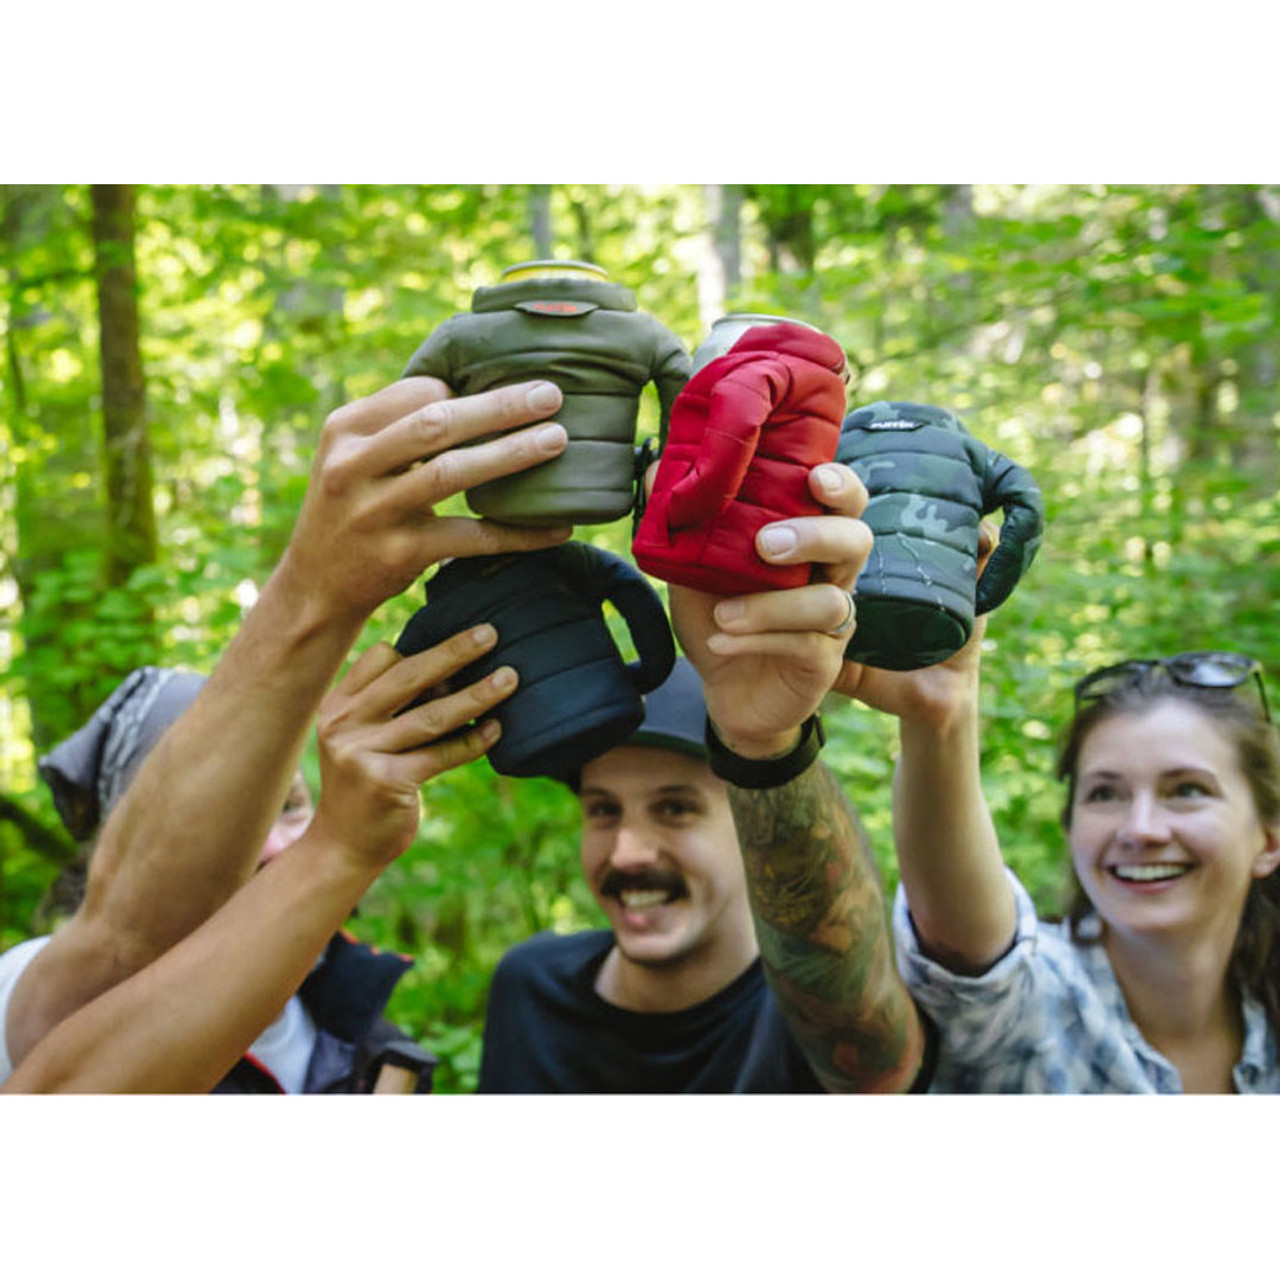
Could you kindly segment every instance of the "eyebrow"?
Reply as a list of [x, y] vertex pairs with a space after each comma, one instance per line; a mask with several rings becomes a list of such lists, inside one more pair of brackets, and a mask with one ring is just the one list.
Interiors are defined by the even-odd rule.
[[[692, 784], [665, 784], [645, 794], [652, 797], [686, 796], [696, 798], [701, 795], [700, 788]], [[605, 788], [599, 787], [583, 787], [579, 793], [580, 798], [585, 798], [589, 796], [596, 796], [608, 798], [616, 798], [616, 793]]]
[[[1217, 779], [1217, 771], [1207, 765], [1177, 765], [1159, 772], [1158, 777], [1167, 778], [1192, 774]], [[1105, 769], [1094, 769], [1081, 774], [1080, 781], [1102, 781], [1123, 780], [1128, 776], [1120, 771]]]

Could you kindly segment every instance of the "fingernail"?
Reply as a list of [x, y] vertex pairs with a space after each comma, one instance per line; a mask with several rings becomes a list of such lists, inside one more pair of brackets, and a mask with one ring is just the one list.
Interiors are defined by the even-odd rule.
[[544, 413], [554, 412], [561, 405], [561, 395], [555, 385], [548, 382], [541, 382], [532, 387], [527, 393], [526, 399], [529, 408], [535, 412]]
[[714, 614], [717, 623], [723, 626], [737, 621], [745, 615], [745, 607], [742, 603], [734, 601], [719, 602], [715, 607]]
[[786, 554], [794, 550], [797, 544], [796, 534], [790, 528], [784, 527], [766, 528], [760, 535], [760, 542], [765, 553], [772, 556], [778, 556]]
[[502, 667], [491, 675], [490, 680], [492, 687], [498, 690], [508, 689], [514, 687], [517, 677], [515, 670], [509, 667]]
[[490, 745], [497, 740], [501, 733], [501, 726], [497, 720], [486, 720], [477, 727], [482, 741], [486, 747]]
[[476, 646], [486, 646], [492, 643], [496, 638], [496, 630], [489, 624], [482, 624], [474, 629], [471, 634], [471, 639]]
[[844, 477], [838, 468], [827, 466], [823, 466], [817, 469], [817, 477], [819, 485], [825, 492], [832, 493], [839, 491], [844, 485]]
[[562, 426], [558, 424], [549, 424], [537, 430], [535, 438], [541, 450], [558, 452], [567, 440], [567, 434]]

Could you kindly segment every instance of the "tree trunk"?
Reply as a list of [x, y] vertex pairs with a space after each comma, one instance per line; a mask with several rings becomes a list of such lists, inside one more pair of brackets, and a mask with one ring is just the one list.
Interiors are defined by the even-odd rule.
[[[301, 272], [290, 266], [290, 251], [299, 233], [286, 208], [311, 194], [318, 226], [342, 205], [342, 186], [334, 184], [263, 184], [264, 215], [279, 219], [280, 241], [270, 252], [270, 281], [276, 292], [276, 301], [262, 322], [264, 345], [278, 345], [289, 354], [291, 372], [300, 377], [301, 394], [291, 399], [280, 398], [267, 420], [259, 421], [251, 414], [242, 419], [231, 388], [224, 395], [222, 419], [227, 436], [249, 441], [249, 448], [237, 454], [236, 465], [244, 491], [237, 522], [253, 529], [259, 553], [253, 576], [263, 582], [283, 553], [292, 529], [295, 512], [282, 496], [290, 482], [289, 472], [277, 462], [311, 441], [325, 417], [347, 400], [341, 353], [345, 333], [344, 314], [346, 292], [341, 283], [330, 283], [315, 273]], [[348, 259], [346, 246], [336, 239], [325, 251], [324, 271], [342, 278]], [[399, 368], [388, 369], [388, 380], [398, 375]]]
[[98, 298], [107, 519], [105, 578], [109, 586], [124, 585], [136, 568], [156, 561], [157, 542], [153, 504], [151, 446], [147, 427], [145, 385], [139, 342], [138, 290], [135, 260], [135, 191], [132, 185], [92, 185], [93, 229]]
[[595, 262], [596, 252], [589, 212], [585, 203], [580, 199], [573, 199], [570, 205], [576, 227], [578, 240], [576, 256], [580, 261]]
[[535, 251], [534, 256], [538, 259], [550, 259], [553, 255], [550, 202], [551, 198], [551, 185], [531, 185], [529, 199], [530, 229]]
[[[946, 189], [940, 222], [943, 235], [948, 246], [956, 248], [971, 235], [975, 220], [972, 184], [959, 184]], [[969, 273], [957, 272], [949, 275], [947, 279], [948, 290], [952, 296], [971, 300], [974, 292], [973, 278]]]
[[[14, 665], [15, 682], [5, 692], [23, 691], [30, 719], [32, 741], [38, 754], [75, 728], [97, 704], [101, 690], [90, 682], [68, 681], [66, 675], [78, 656], [67, 635], [93, 616], [97, 593], [97, 568], [89, 591], [40, 593], [47, 574], [65, 573], [77, 557], [97, 556], [101, 546], [102, 496], [96, 487], [78, 485], [75, 478], [100, 472], [101, 454], [88, 391], [57, 394], [39, 374], [50, 347], [58, 344], [45, 327], [88, 326], [59, 285], [86, 278], [78, 268], [63, 265], [75, 256], [66, 239], [80, 237], [81, 230], [67, 222], [63, 188], [54, 186], [0, 187], [0, 270], [5, 280], [5, 400], [3, 412], [12, 449], [2, 470], [5, 483], [12, 482], [12, 526], [1, 545], [11, 547], [18, 606], [0, 620], [0, 627], [15, 629], [21, 637], [21, 653]], [[12, 786], [14, 781], [0, 769], [0, 786]]]
[[1152, 440], [1154, 408], [1159, 392], [1159, 376], [1155, 364], [1145, 374], [1138, 374], [1138, 394], [1140, 423], [1139, 448], [1139, 524], [1142, 542], [1142, 556], [1144, 572], [1150, 575], [1155, 571], [1154, 542], [1155, 481], [1152, 462], [1153, 446]]
[[[1247, 478], [1258, 495], [1274, 494], [1280, 479], [1280, 434], [1274, 416], [1280, 379], [1273, 330], [1269, 323], [1265, 338], [1247, 345], [1240, 358], [1240, 432], [1232, 441], [1231, 460], [1234, 473]], [[1250, 240], [1262, 242], [1261, 250], [1251, 244], [1243, 277], [1250, 291], [1270, 300], [1273, 310], [1280, 295], [1280, 253], [1275, 248], [1275, 226], [1280, 223], [1280, 195], [1275, 188], [1261, 187], [1249, 194], [1247, 219], [1250, 226]]]
[[1185, 437], [1185, 462], [1193, 467], [1203, 467], [1212, 461], [1218, 434], [1217, 400], [1222, 377], [1217, 365], [1199, 350], [1198, 345], [1193, 350], [1193, 357], [1196, 361], [1193, 372], [1192, 404]]
[[735, 185], [707, 184], [703, 187], [707, 216], [707, 246], [700, 258], [698, 272], [698, 288], [700, 319], [704, 333], [726, 310], [728, 297], [741, 281], [741, 213], [743, 198], [743, 187]]
[[752, 198], [764, 228], [771, 271], [777, 274], [798, 275], [812, 275], [815, 266], [817, 249], [813, 217], [814, 187], [788, 184], [770, 184], [747, 187], [746, 192]]

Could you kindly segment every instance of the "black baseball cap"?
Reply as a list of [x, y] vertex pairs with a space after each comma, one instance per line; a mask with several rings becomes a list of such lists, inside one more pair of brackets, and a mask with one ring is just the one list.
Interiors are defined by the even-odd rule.
[[[707, 713], [700, 676], [688, 658], [678, 655], [671, 673], [664, 682], [644, 697], [645, 713], [640, 726], [620, 746], [644, 746], [667, 750], [704, 760], [708, 758], [705, 731]], [[580, 786], [580, 770], [559, 778], [576, 792]]]

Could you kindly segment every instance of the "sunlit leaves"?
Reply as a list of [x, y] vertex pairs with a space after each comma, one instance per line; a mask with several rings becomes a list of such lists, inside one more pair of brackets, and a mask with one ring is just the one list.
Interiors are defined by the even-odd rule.
[[[748, 187], [741, 219], [742, 281], [728, 305], [809, 319], [834, 335], [851, 356], [854, 401], [901, 397], [957, 409], [974, 433], [1032, 469], [1050, 510], [1044, 548], [1028, 576], [989, 624], [983, 701], [983, 770], [1006, 853], [1045, 910], [1055, 904], [1065, 866], [1052, 752], [1073, 677], [1122, 656], [1222, 644], [1257, 654], [1273, 683], [1280, 674], [1274, 603], [1280, 592], [1277, 335], [1280, 329], [1280, 192], [1254, 186], [830, 185]], [[5, 787], [53, 821], [33, 772], [29, 731], [62, 734], [109, 688], [104, 661], [162, 661], [208, 670], [241, 620], [246, 583], [261, 583], [283, 549], [304, 490], [320, 423], [333, 406], [392, 382], [423, 338], [507, 266], [534, 256], [528, 184], [455, 186], [160, 186], [140, 188], [137, 250], [162, 560], [113, 594], [100, 589], [97, 334], [85, 187], [2, 189], [5, 210], [21, 203], [26, 232], [0, 242], [0, 332], [24, 381], [1, 365], [0, 573], [22, 572], [23, 598], [0, 582], [0, 638], [8, 697], [36, 676], [63, 692], [62, 719], [32, 728], [16, 713], [3, 722]], [[555, 784], [497, 779], [483, 762], [432, 784], [418, 842], [370, 893], [353, 929], [420, 959], [392, 1011], [444, 1058], [443, 1088], [474, 1083], [487, 977], [502, 950], [537, 928], [575, 928], [601, 921], [578, 872], [574, 798]], [[709, 229], [701, 186], [557, 184], [549, 189], [553, 251], [593, 258], [691, 346], [702, 338], [696, 270]], [[863, 816], [889, 887], [895, 883], [887, 789], [897, 739], [892, 724], [863, 709], [829, 707], [827, 755]], [[4, 829], [4, 943], [18, 936], [51, 872]], [[360, 642], [394, 638], [423, 597], [420, 584], [376, 612]], [[35, 544], [17, 545], [19, 506], [53, 514]], [[139, 609], [153, 607], [162, 629], [162, 652], [140, 649]], [[629, 523], [578, 532], [624, 553]], [[641, 427], [655, 426], [654, 396], [645, 393]]]

